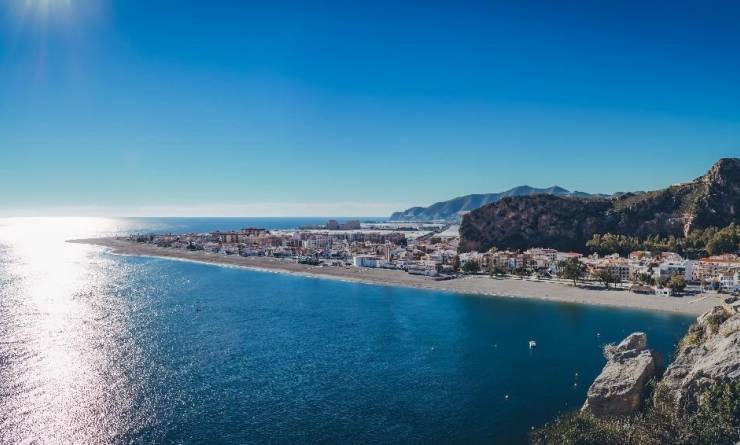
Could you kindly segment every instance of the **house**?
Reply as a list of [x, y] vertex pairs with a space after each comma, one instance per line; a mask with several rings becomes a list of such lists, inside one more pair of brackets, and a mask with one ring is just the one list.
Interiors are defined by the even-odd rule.
[[589, 259], [586, 264], [589, 268], [589, 273], [592, 278], [595, 278], [597, 274], [600, 270], [607, 270], [610, 274], [612, 276], [619, 279], [620, 282], [629, 281], [630, 277], [630, 265], [628, 259], [620, 258], [618, 256], [611, 256], [604, 258], [599, 258], [595, 256]]
[[692, 279], [695, 281], [711, 281], [721, 273], [731, 271], [731, 272], [740, 271], [740, 259], [737, 255], [726, 254], [725, 255], [709, 256], [711, 257], [701, 258], [695, 265], [692, 274]]
[[740, 272], [735, 272], [727, 271], [719, 274], [718, 279], [720, 289], [727, 292], [733, 292], [740, 284], [738, 280], [740, 277]]
[[628, 259], [634, 261], [643, 261], [652, 259], [652, 252], [648, 251], [634, 251], [629, 254]]

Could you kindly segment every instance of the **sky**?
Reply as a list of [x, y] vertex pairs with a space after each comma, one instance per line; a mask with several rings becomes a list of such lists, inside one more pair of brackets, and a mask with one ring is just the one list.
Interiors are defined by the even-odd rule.
[[740, 6], [735, 2], [454, 1], [366, 2], [30, 0], [3, 0], [0, 4], [0, 204], [0, 215], [300, 216], [305, 215], [381, 216], [415, 205], [425, 205], [470, 193], [498, 192], [523, 184], [602, 193], [660, 188], [702, 175], [719, 157], [740, 156]]

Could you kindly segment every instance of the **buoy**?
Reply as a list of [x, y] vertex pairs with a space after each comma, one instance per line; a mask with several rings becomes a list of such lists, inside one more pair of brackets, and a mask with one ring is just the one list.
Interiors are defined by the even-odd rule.
[[537, 346], [536, 342], [534, 340], [530, 340], [529, 343], [529, 348], [532, 349], [536, 348]]
[[505, 399], [509, 399], [509, 395], [507, 393], [505, 396]]

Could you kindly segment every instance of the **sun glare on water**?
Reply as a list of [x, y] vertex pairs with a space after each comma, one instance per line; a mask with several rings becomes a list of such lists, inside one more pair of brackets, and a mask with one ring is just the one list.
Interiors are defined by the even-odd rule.
[[0, 382], [3, 388], [14, 388], [0, 399], [0, 412], [5, 412], [14, 424], [4, 424], [0, 418], [0, 443], [106, 443], [116, 431], [115, 416], [105, 416], [109, 425], [100, 425], [99, 415], [114, 413], [123, 407], [112, 407], [107, 403], [111, 381], [105, 370], [107, 359], [119, 346], [115, 340], [117, 324], [105, 319], [104, 296], [111, 283], [112, 262], [90, 246], [67, 243], [67, 239], [88, 237], [116, 231], [115, 221], [101, 218], [0, 218], [0, 344], [3, 348], [0, 366]]

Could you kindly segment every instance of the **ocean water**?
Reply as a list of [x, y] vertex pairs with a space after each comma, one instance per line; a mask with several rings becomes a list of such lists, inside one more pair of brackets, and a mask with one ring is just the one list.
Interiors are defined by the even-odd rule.
[[[323, 221], [288, 219], [0, 219], [0, 443], [83, 444], [156, 443], [233, 444], [252, 443], [525, 443], [529, 429], [583, 403], [586, 389], [603, 365], [601, 347], [639, 329], [647, 332], [650, 345], [668, 355], [692, 320], [684, 316], [513, 299], [455, 295], [448, 293], [323, 280], [162, 259], [114, 256], [96, 247], [65, 243], [65, 239], [144, 231], [196, 231], [237, 228], [246, 225], [286, 227]], [[530, 351], [527, 342], [535, 338], [539, 348]]]

